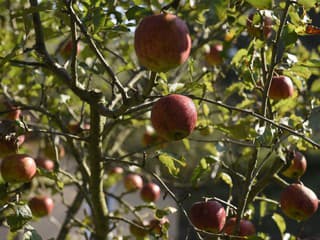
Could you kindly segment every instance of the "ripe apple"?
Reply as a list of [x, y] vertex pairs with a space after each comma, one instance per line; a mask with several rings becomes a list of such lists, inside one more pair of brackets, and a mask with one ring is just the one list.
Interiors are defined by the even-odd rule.
[[[251, 13], [247, 19], [247, 23], [246, 24], [249, 35], [262, 39], [266, 39], [270, 38], [272, 34], [272, 30], [273, 22], [271, 17], [267, 16], [262, 16], [260, 14], [257, 14]], [[261, 17], [264, 19], [262, 21]]]
[[215, 65], [219, 65], [223, 63], [223, 59], [222, 55], [223, 49], [223, 45], [218, 43], [217, 43], [213, 45], [212, 45], [209, 50], [205, 55], [205, 59], [208, 64], [213, 66]]
[[287, 168], [283, 171], [282, 170], [282, 175], [286, 176], [286, 177], [294, 179], [298, 179], [306, 172], [307, 166], [307, 161], [305, 157], [301, 152], [297, 151], [293, 151], [293, 152], [289, 154], [289, 160]]
[[13, 154], [7, 156], [3, 158], [1, 166], [1, 174], [3, 178], [6, 182], [13, 183], [22, 183], [31, 181], [31, 179], [35, 176], [36, 172], [36, 164], [34, 159], [28, 155], [24, 154]]
[[52, 198], [44, 195], [39, 195], [41, 196], [35, 196], [30, 199], [28, 203], [29, 206], [32, 212], [33, 216], [40, 218], [48, 215], [52, 212], [54, 207], [54, 203]]
[[[256, 231], [254, 224], [250, 221], [245, 219], [241, 219], [240, 222], [239, 231], [238, 235], [241, 236], [250, 236], [255, 235]], [[235, 235], [237, 221], [238, 220], [234, 217], [228, 219], [223, 230], [226, 234], [231, 235]]]
[[132, 191], [140, 189], [143, 187], [143, 180], [141, 176], [137, 174], [131, 173], [127, 175], [126, 175], [124, 179], [124, 186], [127, 191]]
[[293, 96], [294, 92], [294, 89], [292, 81], [289, 77], [282, 75], [278, 75], [280, 76], [275, 76], [272, 78], [270, 87], [269, 92], [269, 97], [272, 99], [276, 100], [285, 99]]
[[[69, 59], [72, 53], [73, 44], [74, 44], [72, 40], [70, 39], [66, 41], [65, 42], [60, 49], [60, 54], [63, 58], [64, 59]], [[77, 56], [80, 52], [80, 47], [79, 43], [76, 45], [77, 49]]]
[[161, 191], [160, 187], [156, 184], [152, 182], [148, 182], [150, 183], [145, 184], [141, 190], [140, 192], [140, 196], [143, 201], [148, 202], [153, 202], [157, 201], [160, 197], [160, 193]]
[[163, 235], [168, 228], [169, 226], [169, 219], [166, 217], [164, 217], [160, 219], [156, 218], [150, 220], [149, 224], [149, 228], [152, 233], [156, 235]]
[[306, 220], [312, 216], [316, 212], [318, 208], [318, 199], [316, 195], [312, 190], [305, 186], [301, 184], [293, 183], [285, 188], [282, 192], [280, 198], [280, 206], [284, 214], [290, 218], [294, 219], [298, 221], [302, 221]]
[[151, 112], [151, 121], [154, 128], [158, 135], [167, 140], [180, 140], [188, 136], [194, 129], [196, 125], [197, 119], [197, 110], [193, 102], [189, 97], [178, 94], [173, 94], [160, 98], [153, 106]]
[[188, 28], [185, 22], [173, 14], [167, 13], [160, 14], [145, 17], [140, 23], [135, 31], [134, 42], [134, 47], [139, 63], [146, 68], [155, 72], [165, 72], [178, 66], [185, 62], [189, 56], [191, 48], [191, 40]]
[[122, 167], [117, 166], [112, 168], [107, 172], [111, 175], [119, 175], [123, 174], [124, 171]]
[[49, 171], [49, 172], [54, 170], [55, 165], [54, 161], [46, 157], [42, 156], [39, 156], [35, 158], [36, 166], [39, 168], [41, 168], [47, 171]]
[[202, 202], [197, 202], [193, 204], [190, 210], [190, 219], [193, 225], [199, 229], [215, 233], [220, 232], [223, 228], [225, 224], [226, 220], [226, 213], [224, 208], [221, 203], [220, 203], [216, 201], [200, 201]]

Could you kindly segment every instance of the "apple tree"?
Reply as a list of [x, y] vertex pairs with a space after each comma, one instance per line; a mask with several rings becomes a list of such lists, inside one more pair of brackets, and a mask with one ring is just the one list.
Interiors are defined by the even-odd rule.
[[[68, 0], [52, 1], [30, 0], [5, 0], [0, 2], [0, 175], [0, 212], [2, 229], [8, 229], [8, 240], [20, 235], [25, 239], [43, 239], [35, 224], [47, 217], [59, 227], [53, 239], [244, 239], [297, 238], [317, 233], [307, 226], [318, 216], [319, 186], [306, 180], [315, 175], [307, 166], [317, 165], [307, 157], [320, 148], [320, 137], [318, 130], [320, 83], [320, 44], [319, 0], [219, 0], [215, 1], [203, 0], [131, 0]], [[60, 209], [65, 209], [62, 220], [51, 217]], [[169, 227], [175, 221], [185, 222], [181, 229]], [[271, 220], [276, 231], [264, 225]]]

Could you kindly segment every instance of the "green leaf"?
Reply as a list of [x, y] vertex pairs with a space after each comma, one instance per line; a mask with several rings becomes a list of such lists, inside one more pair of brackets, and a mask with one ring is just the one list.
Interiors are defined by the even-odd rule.
[[297, 2], [302, 5], [303, 5], [306, 10], [308, 10], [313, 7], [314, 7], [317, 2], [320, 2], [317, 0], [298, 0]]
[[136, 20], [137, 22], [143, 17], [152, 13], [151, 11], [146, 8], [145, 8], [135, 5], [127, 10], [126, 15], [128, 20]]
[[28, 221], [32, 219], [32, 213], [28, 205], [26, 204], [19, 204], [12, 206], [14, 213], [8, 216], [7, 217], [7, 222], [10, 227], [11, 232], [12, 231], [16, 231], [22, 228]]
[[231, 188], [233, 187], [233, 183], [232, 179], [230, 175], [224, 172], [221, 172], [219, 176], [221, 180], [225, 183]]
[[298, 38], [298, 34], [296, 32], [296, 27], [293, 25], [287, 25], [284, 27], [283, 34], [282, 38], [285, 44], [285, 46], [288, 46], [292, 44], [295, 44]]
[[21, 239], [26, 240], [42, 240], [42, 238], [33, 227], [29, 226], [28, 226], [25, 231], [23, 235], [23, 238]]
[[185, 137], [182, 141], [186, 150], [189, 151], [190, 149], [190, 143], [188, 139], [186, 138]]
[[247, 2], [253, 6], [254, 7], [260, 9], [272, 9], [273, 3], [273, 1], [271, 0], [246, 0], [246, 2]]
[[180, 168], [175, 165], [177, 164], [184, 167], [186, 165], [183, 158], [179, 159], [178, 159], [174, 156], [168, 153], [161, 152], [158, 156], [159, 161], [166, 167], [171, 175], [175, 176], [180, 172]]
[[156, 217], [161, 219], [162, 218], [165, 216], [166, 216], [173, 213], [177, 212], [177, 209], [173, 207], [167, 207], [163, 209], [157, 209], [155, 213]]
[[284, 219], [280, 214], [276, 213], [275, 212], [272, 216], [273, 221], [275, 222], [282, 236], [283, 236], [284, 233], [286, 229], [286, 224]]

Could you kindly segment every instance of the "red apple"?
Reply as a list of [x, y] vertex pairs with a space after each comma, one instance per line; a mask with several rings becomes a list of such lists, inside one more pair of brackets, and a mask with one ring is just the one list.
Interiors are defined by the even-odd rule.
[[135, 31], [134, 46], [139, 63], [146, 68], [155, 72], [165, 72], [178, 66], [185, 62], [189, 56], [191, 48], [191, 40], [188, 28], [185, 22], [173, 14], [165, 13], [161, 14], [155, 15], [145, 17], [140, 23]]
[[[255, 235], [256, 231], [255, 227], [251, 221], [243, 219], [240, 220], [239, 232], [237, 235], [242, 236], [250, 236]], [[231, 217], [233, 218], [228, 219], [223, 230], [226, 234], [231, 235], [236, 235], [236, 230], [237, 219], [235, 217]]]
[[211, 232], [216, 233], [220, 232], [223, 228], [225, 224], [226, 220], [226, 213], [224, 207], [219, 202], [215, 201], [200, 201], [202, 202], [197, 202], [193, 204], [190, 210], [190, 219], [193, 225], [199, 229]]
[[219, 65], [223, 63], [223, 59], [222, 55], [223, 49], [223, 45], [221, 44], [215, 44], [211, 46], [209, 50], [205, 55], [205, 59], [208, 64], [211, 65]]
[[111, 175], [119, 175], [123, 174], [124, 171], [122, 167], [119, 167], [117, 166], [112, 168], [107, 172]]
[[35, 176], [36, 172], [36, 164], [34, 159], [28, 155], [24, 154], [13, 154], [5, 157], [2, 161], [1, 168], [1, 172], [3, 179], [7, 182], [14, 183], [18, 183], [29, 182]]
[[[255, 37], [262, 39], [266, 39], [270, 38], [272, 34], [272, 30], [273, 22], [271, 17], [267, 16], [262, 16], [260, 14], [257, 14], [251, 13], [247, 19], [247, 23], [246, 24], [248, 33], [252, 36]], [[264, 19], [262, 21], [261, 17]]]
[[153, 106], [151, 112], [151, 121], [154, 128], [158, 135], [167, 140], [180, 140], [188, 136], [194, 129], [196, 125], [197, 119], [197, 110], [193, 102], [189, 97], [177, 94], [173, 94], [160, 98]]
[[307, 161], [305, 157], [302, 153], [298, 151], [295, 151], [289, 154], [289, 158], [290, 158], [285, 170], [283, 172], [282, 170], [282, 175], [286, 176], [286, 177], [294, 179], [298, 179], [306, 172], [307, 166]]
[[53, 211], [54, 205], [53, 199], [47, 196], [42, 196], [36, 196], [30, 199], [28, 203], [29, 206], [32, 212], [33, 216], [40, 218], [49, 215]]
[[124, 179], [124, 186], [127, 191], [131, 191], [141, 189], [143, 186], [143, 180], [141, 176], [137, 174], [132, 173], [127, 175], [126, 175]]
[[[74, 44], [72, 40], [70, 39], [66, 41], [65, 42], [62, 46], [59, 52], [60, 52], [60, 55], [65, 59], [69, 59], [72, 53], [73, 44]], [[80, 52], [80, 47], [79, 43], [76, 45], [77, 49], [77, 56]]]
[[35, 161], [38, 168], [41, 168], [47, 171], [53, 171], [55, 166], [55, 165], [54, 161], [46, 157], [41, 156], [37, 156], [39, 157], [35, 158]]
[[293, 183], [284, 189], [281, 194], [280, 201], [280, 206], [284, 214], [290, 218], [298, 221], [302, 221], [306, 220], [312, 216], [316, 212], [318, 208], [318, 199], [315, 193], [310, 189], [304, 185], [300, 184]]
[[151, 220], [150, 220], [149, 224], [149, 228], [152, 233], [156, 235], [163, 235], [165, 233], [169, 226], [169, 219], [166, 217], [164, 217], [160, 219], [155, 218]]
[[150, 182], [146, 184], [145, 184], [141, 190], [140, 193], [141, 199], [146, 202], [153, 202], [157, 201], [160, 197], [160, 193], [161, 191], [160, 187], [157, 184]]
[[274, 76], [272, 79], [269, 91], [269, 97], [272, 99], [276, 100], [285, 99], [293, 96], [294, 92], [294, 89], [292, 81], [289, 77], [281, 75], [277, 76]]

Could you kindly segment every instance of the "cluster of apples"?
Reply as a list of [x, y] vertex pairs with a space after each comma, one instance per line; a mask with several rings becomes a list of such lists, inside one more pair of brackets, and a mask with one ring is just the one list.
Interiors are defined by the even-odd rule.
[[[141, 175], [137, 173], [131, 172], [126, 174], [123, 178], [123, 184], [124, 188], [128, 193], [133, 192], [139, 191], [141, 200], [147, 203], [151, 203], [155, 202], [159, 199], [161, 194], [161, 190], [160, 186], [155, 183], [150, 181], [145, 183]], [[135, 237], [142, 238], [150, 234], [157, 236], [164, 234], [169, 225], [169, 221], [167, 217], [163, 216], [165, 217], [159, 218], [155, 217], [150, 220], [145, 222], [141, 222], [134, 220], [135, 224], [143, 227], [139, 227], [132, 224], [128, 227], [130, 231]], [[113, 167], [108, 173], [114, 176], [116, 175], [118, 176], [123, 174], [124, 172], [123, 168], [119, 167]]]
[[251, 236], [255, 234], [256, 230], [254, 224], [250, 220], [244, 219], [239, 220], [239, 230], [240, 231], [236, 232], [237, 221], [237, 217], [229, 217], [227, 220], [226, 212], [224, 206], [220, 202], [213, 200], [204, 201], [196, 202], [192, 205], [189, 213], [190, 219], [193, 225], [199, 229], [202, 230], [214, 233], [218, 233], [222, 232], [228, 235], [247, 236]]
[[[42, 157], [34, 158], [26, 154], [18, 153], [19, 147], [24, 143], [24, 135], [16, 136], [14, 132], [11, 131], [11, 127], [14, 126], [14, 122], [20, 120], [21, 110], [6, 102], [4, 102], [0, 109], [9, 112], [1, 116], [0, 126], [1, 130], [0, 148], [2, 160], [1, 161], [0, 171], [2, 179], [9, 184], [23, 184], [31, 181], [37, 174], [37, 168], [41, 168], [47, 171], [53, 171], [54, 167], [54, 162], [48, 158]], [[42, 217], [51, 213], [54, 206], [53, 200], [49, 196], [43, 195], [37, 195], [31, 198], [30, 198], [28, 203], [32, 212], [35, 217]], [[7, 134], [12, 135], [12, 136], [5, 135]]]
[[291, 150], [293, 151], [288, 151], [287, 158], [287, 164], [282, 172], [282, 175], [297, 182], [292, 183], [285, 188], [281, 193], [280, 200], [280, 207], [284, 214], [288, 217], [295, 220], [299, 221], [303, 221], [308, 219], [317, 211], [319, 202], [317, 195], [309, 188], [305, 186], [300, 182], [300, 178], [305, 174], [307, 167], [307, 161], [304, 155], [300, 152], [296, 150]]

